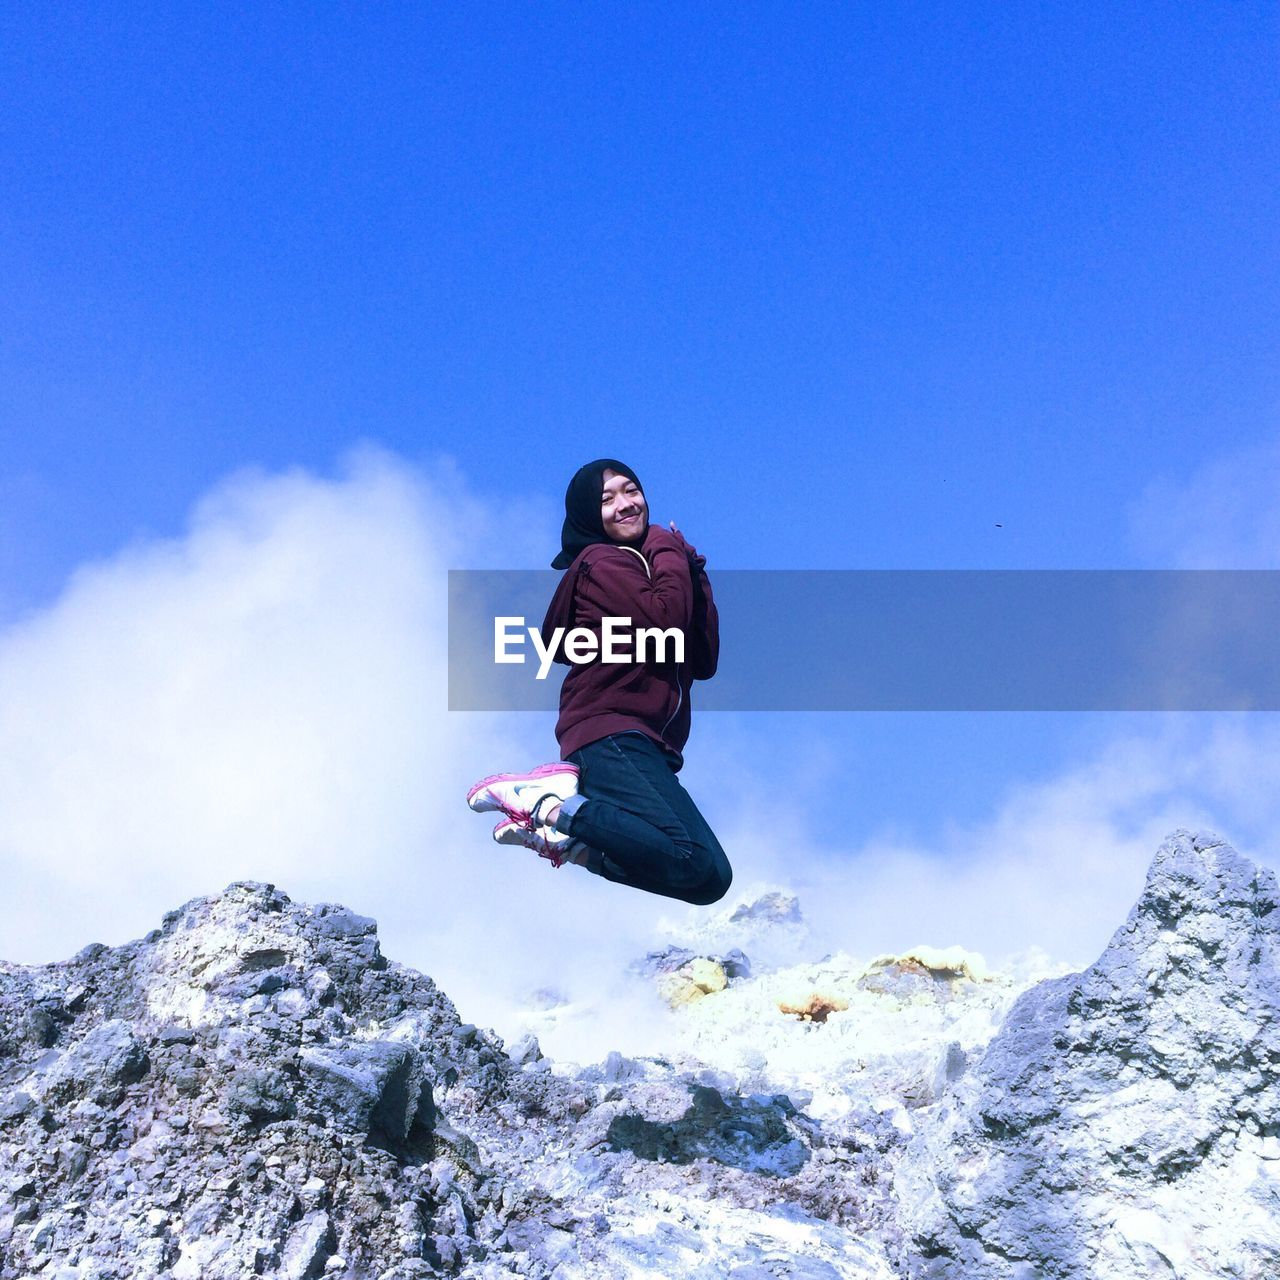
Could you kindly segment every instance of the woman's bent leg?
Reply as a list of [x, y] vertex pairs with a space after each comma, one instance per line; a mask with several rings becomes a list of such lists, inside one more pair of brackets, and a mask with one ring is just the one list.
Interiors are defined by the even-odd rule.
[[721, 845], [656, 744], [643, 735], [624, 732], [588, 745], [568, 757], [580, 770], [579, 796], [566, 801], [554, 826], [580, 840], [598, 854], [587, 858], [587, 868], [614, 882], [699, 905], [715, 902], [726, 894], [733, 876]]

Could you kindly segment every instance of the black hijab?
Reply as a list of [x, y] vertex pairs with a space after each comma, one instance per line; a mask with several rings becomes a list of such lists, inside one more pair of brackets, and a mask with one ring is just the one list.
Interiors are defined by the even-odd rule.
[[562, 529], [562, 549], [551, 563], [553, 569], [567, 569], [585, 547], [594, 543], [614, 543], [604, 531], [601, 512], [603, 485], [603, 472], [607, 469], [631, 479], [643, 494], [643, 487], [634, 472], [624, 464], [614, 459], [605, 458], [592, 461], [579, 468], [569, 483], [565, 499], [566, 514]]

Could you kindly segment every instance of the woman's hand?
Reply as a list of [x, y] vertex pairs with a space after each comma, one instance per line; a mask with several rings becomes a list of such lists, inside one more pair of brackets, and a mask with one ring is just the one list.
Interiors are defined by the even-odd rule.
[[667, 527], [657, 524], [650, 524], [647, 532], [643, 549], [647, 551], [651, 542], [660, 544], [670, 538], [674, 538], [677, 546], [681, 547], [689, 554], [701, 563], [705, 563], [705, 558], [697, 555], [696, 551], [677, 527], [674, 521], [669, 521]]
[[656, 535], [654, 540], [659, 542], [673, 537], [677, 544], [688, 547], [688, 543], [673, 521], [669, 521], [667, 526], [650, 523], [646, 536], [646, 543], [650, 535]]
[[701, 569], [705, 566], [706, 560], [705, 556], [700, 555], [692, 545], [687, 540], [677, 527], [674, 521], [669, 521], [668, 526], [670, 531], [682, 544], [696, 568]]

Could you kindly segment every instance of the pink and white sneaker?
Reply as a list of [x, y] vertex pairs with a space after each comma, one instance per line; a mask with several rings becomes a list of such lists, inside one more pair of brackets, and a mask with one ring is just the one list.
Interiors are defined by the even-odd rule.
[[557, 869], [562, 865], [575, 842], [572, 837], [546, 825], [533, 828], [524, 823], [505, 818], [494, 827], [493, 838], [499, 844], [521, 846], [535, 850], [539, 856], [550, 860]]
[[[578, 792], [579, 768], [563, 761], [541, 765], [526, 773], [510, 773], [491, 775], [474, 784], [467, 794], [467, 805], [475, 812], [501, 812], [516, 823], [527, 823], [536, 804], [543, 796], [550, 795], [561, 801]], [[549, 800], [543, 811], [553, 806]]]

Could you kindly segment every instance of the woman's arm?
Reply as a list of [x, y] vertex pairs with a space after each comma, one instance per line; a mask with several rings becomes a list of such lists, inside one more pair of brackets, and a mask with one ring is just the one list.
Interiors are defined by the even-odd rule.
[[705, 561], [705, 557], [695, 556], [690, 562], [694, 585], [694, 604], [689, 647], [687, 654], [693, 678], [700, 680], [710, 679], [717, 673], [719, 650], [719, 618], [710, 583], [702, 565]]
[[686, 656], [694, 679], [711, 679], [715, 674], [718, 666], [719, 646], [719, 619], [710, 583], [704, 568], [706, 560], [683, 536], [672, 521], [670, 527], [687, 552], [694, 589], [694, 600], [690, 629], [688, 633], [689, 645]]
[[634, 626], [666, 628], [676, 627], [688, 634], [693, 619], [694, 587], [685, 543], [679, 534], [651, 525], [642, 545], [649, 571], [634, 550], [621, 546], [593, 550], [578, 580], [575, 623], [591, 627], [606, 617], [630, 617]]

